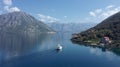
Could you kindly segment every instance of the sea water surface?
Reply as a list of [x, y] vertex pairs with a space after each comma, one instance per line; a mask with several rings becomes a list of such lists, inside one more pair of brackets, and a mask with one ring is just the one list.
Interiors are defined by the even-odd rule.
[[[120, 56], [117, 54], [113, 52], [109, 51], [102, 51], [102, 50], [98, 48], [88, 47], [76, 44], [75, 44], [70, 41], [71, 35], [70, 33], [66, 33], [48, 34], [21, 34], [23, 35], [17, 34], [16, 35], [14, 34], [5, 33], [3, 34], [4, 33], [0, 34], [0, 67], [120, 67]], [[61, 44], [63, 47], [63, 49], [58, 51], [57, 52], [56, 48], [58, 44]]]

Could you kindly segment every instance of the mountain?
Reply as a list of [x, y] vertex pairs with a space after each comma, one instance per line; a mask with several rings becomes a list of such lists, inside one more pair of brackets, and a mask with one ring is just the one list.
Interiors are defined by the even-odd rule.
[[94, 42], [99, 43], [101, 39], [102, 38], [106, 36], [110, 38], [112, 41], [111, 47], [116, 46], [114, 47], [119, 47], [120, 49], [120, 12], [117, 13], [109, 17], [94, 27], [91, 28], [78, 34], [77, 33], [75, 38], [74, 36], [72, 39], [72, 41], [76, 41], [81, 42], [79, 41], [89, 42], [87, 41], [91, 42]]
[[47, 23], [47, 25], [51, 27], [53, 29], [58, 32], [67, 33], [72, 33], [70, 34], [74, 33], [78, 33], [82, 31], [86, 30], [96, 25], [96, 23], [76, 23], [73, 22], [69, 23]]
[[29, 32], [27, 33], [32, 32], [39, 32], [37, 33], [46, 32], [53, 32], [53, 30], [45, 24], [43, 22], [39, 21], [32, 16], [24, 12], [13, 12], [11, 13], [0, 15], [0, 31], [3, 32], [7, 32], [18, 33], [22, 33]]

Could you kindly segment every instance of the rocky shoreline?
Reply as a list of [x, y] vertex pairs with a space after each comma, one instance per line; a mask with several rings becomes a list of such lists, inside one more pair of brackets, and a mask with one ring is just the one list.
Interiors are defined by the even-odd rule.
[[110, 50], [115, 49], [120, 49], [120, 48], [119, 44], [109, 43], [110, 44], [101, 43], [97, 43], [93, 41], [94, 42], [81, 41], [79, 39], [73, 38], [71, 39], [72, 43], [78, 44], [86, 46], [95, 47], [100, 47], [108, 49], [112, 49]]

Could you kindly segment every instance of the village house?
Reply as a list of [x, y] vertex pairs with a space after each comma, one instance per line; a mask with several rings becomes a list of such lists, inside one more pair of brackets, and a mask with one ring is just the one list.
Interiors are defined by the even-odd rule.
[[106, 44], [110, 44], [111, 42], [110, 38], [106, 36], [102, 38], [100, 43]]

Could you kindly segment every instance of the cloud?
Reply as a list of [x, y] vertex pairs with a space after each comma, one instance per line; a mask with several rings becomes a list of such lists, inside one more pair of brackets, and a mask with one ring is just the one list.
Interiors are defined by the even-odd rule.
[[111, 8], [109, 8], [105, 10], [100, 14], [98, 16], [99, 18], [103, 18], [104, 19], [120, 11], [120, 7], [117, 7], [113, 8], [109, 9]]
[[21, 10], [17, 7], [14, 7], [10, 8], [11, 13], [12, 12], [15, 11], [19, 11]]
[[90, 15], [94, 17], [96, 17], [96, 16], [95, 12], [91, 12], [93, 11], [89, 12]]
[[104, 10], [100, 9], [95, 9], [97, 10], [91, 11], [89, 12], [90, 16], [96, 17], [97, 15], [98, 14], [102, 12]]
[[12, 7], [10, 8], [9, 6], [5, 6], [4, 9], [8, 12], [16, 12], [20, 11], [20, 9], [16, 7]]
[[[112, 15], [120, 11], [120, 7], [118, 7], [120, 6], [116, 7], [113, 5], [109, 5], [104, 8], [98, 9], [96, 9], [94, 10], [89, 12], [89, 17], [87, 17], [87, 22], [100, 22]], [[89, 18], [89, 19], [88, 20], [88, 18]], [[86, 19], [85, 20], [86, 22]]]
[[64, 16], [64, 18], [67, 18], [67, 16]]
[[102, 11], [102, 9], [97, 9], [96, 8], [95, 13], [101, 13]]
[[49, 16], [41, 14], [37, 14], [38, 17], [40, 21], [47, 22], [55, 22], [59, 21], [59, 19]]
[[109, 9], [114, 7], [114, 5], [110, 5], [105, 8], [108, 9]]
[[3, 2], [5, 6], [4, 5], [4, 10], [8, 12], [17, 12], [21, 10], [17, 7], [15, 6], [12, 7], [12, 0], [3, 0]]
[[12, 0], [3, 0], [3, 2], [6, 6], [7, 5], [11, 6], [12, 4]]
[[99, 16], [105, 18], [106, 18], [120, 11], [120, 9], [116, 8], [115, 9], [108, 11], [104, 12]]

